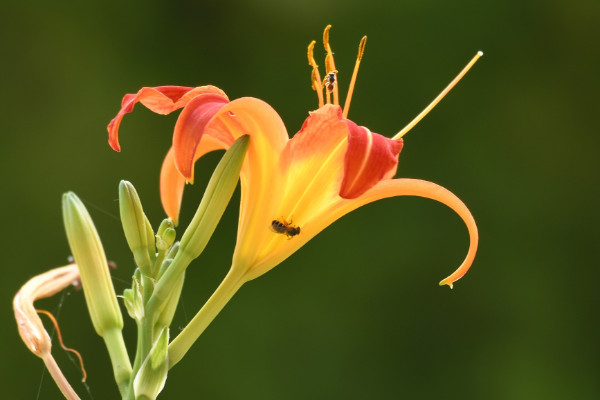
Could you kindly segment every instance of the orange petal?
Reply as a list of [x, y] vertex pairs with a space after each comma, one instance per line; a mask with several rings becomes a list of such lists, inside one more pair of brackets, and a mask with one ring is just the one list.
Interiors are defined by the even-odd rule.
[[[253, 225], [249, 220], [260, 214], [259, 209], [269, 208], [271, 204], [279, 201], [278, 195], [282, 194], [281, 173], [278, 167], [281, 153], [289, 139], [283, 122], [274, 109], [259, 99], [247, 97], [234, 100], [221, 107], [204, 126], [202, 137], [197, 146], [191, 169], [198, 158], [209, 151], [228, 148], [238, 137], [248, 134], [252, 137], [242, 172], [242, 196], [240, 214], [240, 230]], [[170, 218], [177, 221], [185, 179], [176, 168], [174, 152], [170, 151], [164, 162], [161, 174], [161, 197], [165, 210]], [[194, 119], [194, 115], [184, 115], [192, 112], [194, 104], [189, 103], [190, 112], [183, 111], [181, 117], [183, 125], [188, 123], [185, 119]], [[251, 191], [245, 189], [252, 186]]]
[[194, 155], [208, 124], [221, 108], [222, 108], [228, 103], [228, 99], [220, 95], [212, 94], [202, 94], [190, 100], [181, 113], [176, 123], [173, 138], [173, 145], [175, 164], [180, 173], [189, 181], [193, 183], [193, 173]]
[[[176, 168], [173, 148], [171, 148], [164, 159], [161, 170], [160, 179], [160, 191], [161, 201], [166, 214], [177, 226], [179, 215], [185, 183], [185, 179]], [[209, 152], [221, 149], [225, 149], [227, 146], [215, 138], [210, 136], [205, 136], [196, 149], [196, 153], [194, 158], [194, 162], [202, 156]]]
[[342, 118], [342, 109], [336, 105], [326, 105], [311, 114], [305, 121], [301, 129], [289, 142], [282, 156], [281, 167], [287, 176], [286, 195], [276, 215], [270, 216], [274, 218], [283, 216], [289, 220], [293, 219], [298, 225], [321, 209], [328, 206], [331, 200], [337, 200], [339, 190], [343, 175], [343, 161], [347, 146], [348, 129]]
[[367, 128], [359, 126], [349, 120], [345, 120], [349, 130], [348, 145], [344, 165], [344, 178], [341, 185], [340, 194], [342, 198], [350, 199], [358, 197], [374, 186], [380, 181], [395, 174], [398, 162], [398, 156], [403, 146], [403, 140], [392, 140], [378, 134], [370, 132]]
[[341, 202], [333, 207], [331, 211], [321, 218], [317, 226], [311, 227], [316, 232], [310, 232], [313, 236], [334, 221], [351, 211], [361, 206], [380, 199], [398, 196], [417, 196], [436, 200], [448, 206], [460, 216], [466, 225], [469, 233], [470, 245], [466, 258], [455, 272], [440, 282], [440, 285], [449, 285], [452, 289], [452, 284], [466, 274], [474, 259], [478, 244], [478, 231], [474, 218], [464, 203], [450, 191], [434, 183], [422, 180], [412, 179], [394, 179], [382, 181], [356, 199]]
[[132, 112], [135, 104], [139, 101], [152, 111], [161, 114], [168, 114], [183, 107], [193, 98], [199, 95], [208, 93], [217, 94], [226, 98], [225, 92], [213, 86], [203, 86], [194, 88], [178, 86], [161, 86], [159, 87], [145, 87], [139, 90], [137, 94], [126, 94], [122, 101], [121, 108], [116, 117], [112, 119], [107, 128], [109, 135], [109, 143], [115, 151], [120, 151], [120, 145], [118, 139], [118, 132], [121, 121], [125, 114]]

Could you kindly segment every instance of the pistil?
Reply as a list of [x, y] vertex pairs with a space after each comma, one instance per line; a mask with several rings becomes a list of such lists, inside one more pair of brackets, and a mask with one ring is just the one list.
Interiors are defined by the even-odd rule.
[[395, 140], [399, 139], [403, 136], [409, 131], [435, 107], [443, 98], [464, 76], [475, 63], [483, 54], [480, 50], [471, 60], [451, 82], [426, 108], [405, 127], [391, 139]]

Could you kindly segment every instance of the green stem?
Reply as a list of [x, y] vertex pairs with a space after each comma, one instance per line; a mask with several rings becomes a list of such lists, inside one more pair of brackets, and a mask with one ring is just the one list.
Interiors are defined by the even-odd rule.
[[122, 397], [123, 399], [130, 400], [134, 400], [135, 398], [134, 390], [133, 388], [134, 380], [148, 352], [148, 343], [149, 341], [148, 334], [152, 333], [147, 328], [144, 317], [137, 325], [138, 329], [137, 339], [136, 354], [129, 383], [127, 390], [127, 395]]
[[132, 370], [131, 364], [123, 338], [121, 329], [113, 328], [103, 332], [103, 338], [107, 347], [111, 361], [116, 383], [122, 396], [124, 396], [127, 392]]
[[169, 365], [169, 369], [179, 362], [207, 327], [224, 307], [245, 281], [242, 273], [236, 271], [232, 268], [210, 298], [189, 323], [169, 345], [168, 349]]
[[154, 288], [154, 291], [145, 307], [146, 316], [154, 318], [151, 326], [153, 325], [161, 310], [165, 305], [165, 301], [172, 292], [173, 288], [177, 285], [178, 280], [194, 258], [189, 257], [185, 251], [180, 250], [171, 264], [164, 274], [159, 280]]

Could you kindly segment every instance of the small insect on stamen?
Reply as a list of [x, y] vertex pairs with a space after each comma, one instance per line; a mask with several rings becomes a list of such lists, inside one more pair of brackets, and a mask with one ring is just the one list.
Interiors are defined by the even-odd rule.
[[331, 71], [333, 72], [329, 72], [323, 82], [323, 85], [326, 89], [328, 93], [332, 93], [334, 90], [337, 83], [337, 77], [336, 79], [337, 71]]
[[300, 234], [300, 227], [292, 225], [291, 220], [289, 223], [284, 219], [282, 217], [281, 221], [276, 219], [271, 222], [271, 228], [275, 233], [287, 235], [288, 240], [297, 235]]

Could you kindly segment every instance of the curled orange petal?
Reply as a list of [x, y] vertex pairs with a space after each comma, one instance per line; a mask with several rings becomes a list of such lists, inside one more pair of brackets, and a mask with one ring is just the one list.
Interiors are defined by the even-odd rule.
[[116, 151], [120, 151], [120, 146], [118, 138], [118, 132], [120, 124], [125, 114], [132, 112], [136, 103], [140, 102], [155, 113], [162, 114], [168, 114], [185, 106], [190, 100], [199, 95], [210, 93], [226, 97], [225, 92], [214, 86], [203, 86], [194, 88], [190, 87], [176, 86], [160, 86], [158, 87], [145, 87], [141, 89], [135, 94], [126, 94], [123, 99], [121, 104], [121, 108], [117, 115], [113, 118], [107, 127], [109, 135], [109, 145]]
[[453, 283], [466, 274], [474, 260], [478, 245], [478, 230], [474, 218], [464, 203], [453, 193], [441, 186], [434, 183], [422, 180], [402, 178], [398, 179], [383, 180], [362, 195], [354, 199], [340, 202], [336, 204], [320, 218], [315, 225], [304, 230], [309, 236], [313, 236], [342, 216], [364, 205], [380, 199], [398, 196], [415, 196], [427, 198], [441, 202], [456, 212], [464, 222], [468, 230], [470, 241], [468, 252], [462, 264], [450, 275], [441, 281], [439, 285], [449, 285], [452, 289]]
[[222, 108], [229, 102], [227, 98], [220, 95], [212, 94], [204, 94], [195, 97], [185, 106], [176, 123], [173, 138], [173, 145], [175, 164], [180, 173], [189, 181], [193, 183], [193, 167], [196, 150], [204, 134], [208, 124], [221, 108]]

